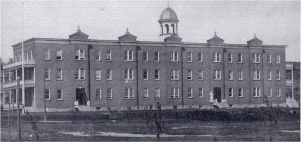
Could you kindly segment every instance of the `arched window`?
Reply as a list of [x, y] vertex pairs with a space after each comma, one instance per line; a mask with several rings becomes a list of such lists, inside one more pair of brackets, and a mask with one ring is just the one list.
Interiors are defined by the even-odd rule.
[[172, 30], [173, 30], [173, 34], [175, 34], [175, 28], [174, 24], [171, 24]]
[[169, 25], [167, 24], [165, 24], [166, 30], [166, 34], [170, 33], [169, 32]]

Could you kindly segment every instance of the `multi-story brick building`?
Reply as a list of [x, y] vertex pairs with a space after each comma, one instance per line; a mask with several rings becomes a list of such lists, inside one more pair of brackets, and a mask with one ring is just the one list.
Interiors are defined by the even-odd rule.
[[[15, 62], [4, 66], [3, 81], [4, 108], [10, 102], [16, 102], [17, 76], [26, 81], [20, 81], [20, 100], [30, 111], [42, 111], [46, 102], [47, 111], [61, 111], [85, 107], [94, 110], [99, 109], [145, 109], [151, 105], [161, 104], [163, 109], [190, 108], [209, 108], [211, 101], [215, 104], [227, 104], [233, 107], [256, 107], [264, 105], [268, 99], [269, 104], [278, 106], [285, 102], [285, 45], [264, 45], [262, 41], [255, 36], [245, 44], [226, 44], [223, 39], [215, 35], [205, 43], [184, 43], [178, 34], [178, 20], [175, 11], [168, 7], [162, 13], [159, 20], [161, 28], [161, 36], [166, 38], [162, 41], [157, 42], [151, 41], [137, 41], [137, 37], [127, 32], [116, 40], [97, 40], [91, 39], [79, 29], [67, 39], [43, 38], [33, 38], [17, 44], [13, 45], [14, 57]], [[22, 65], [24, 65], [24, 77], [22, 77]], [[22, 62], [22, 43], [24, 56]]]

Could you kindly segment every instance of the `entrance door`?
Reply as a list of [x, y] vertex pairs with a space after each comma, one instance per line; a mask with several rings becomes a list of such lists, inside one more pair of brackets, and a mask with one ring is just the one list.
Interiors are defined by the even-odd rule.
[[85, 91], [85, 88], [76, 88], [76, 101], [78, 101], [78, 105], [87, 105], [87, 99]]
[[213, 99], [217, 99], [217, 102], [221, 102], [221, 87], [214, 87], [214, 92]]

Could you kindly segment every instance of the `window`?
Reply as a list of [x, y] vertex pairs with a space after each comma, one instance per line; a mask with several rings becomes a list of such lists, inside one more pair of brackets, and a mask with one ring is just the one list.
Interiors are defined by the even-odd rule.
[[192, 70], [188, 70], [187, 74], [187, 78], [188, 80], [192, 80]]
[[279, 71], [277, 71], [276, 78], [276, 80], [281, 80], [281, 72]]
[[143, 72], [143, 80], [148, 80], [148, 70], [144, 69]]
[[76, 79], [85, 79], [85, 69], [79, 69], [76, 71], [75, 78]]
[[203, 53], [198, 53], [198, 62], [203, 62]]
[[268, 97], [272, 97], [273, 95], [273, 89], [271, 88], [269, 88], [269, 93]]
[[101, 80], [101, 70], [96, 70], [96, 78], [95, 76], [96, 80]]
[[233, 88], [228, 88], [228, 93], [229, 97], [233, 97]]
[[101, 89], [96, 89], [96, 100], [100, 100], [101, 98]]
[[143, 61], [148, 61], [148, 52], [143, 52]]
[[277, 55], [276, 59], [276, 63], [280, 63], [280, 55]]
[[45, 89], [44, 92], [45, 100], [50, 100], [50, 89]]
[[281, 97], [281, 88], [277, 88], [276, 92], [277, 96], [277, 97]]
[[179, 98], [179, 88], [172, 88], [171, 91], [171, 98]]
[[261, 71], [257, 70], [255, 72], [254, 70], [253, 79], [254, 80], [260, 80], [260, 72]]
[[127, 61], [133, 61], [133, 53], [135, 53], [131, 50], [128, 50], [124, 51], [124, 60]]
[[159, 52], [155, 52], [155, 62], [159, 62], [160, 58], [160, 56]]
[[169, 79], [174, 80], [179, 80], [179, 70], [171, 70], [171, 78]]
[[57, 100], [63, 100], [63, 89], [57, 89]]
[[243, 80], [243, 71], [239, 71], [238, 74], [238, 80]]
[[187, 54], [187, 62], [192, 62], [192, 54], [193, 53], [189, 52]]
[[148, 99], [148, 89], [144, 89], [143, 93], [143, 97], [144, 99]]
[[203, 88], [199, 88], [198, 90], [199, 98], [203, 98]]
[[34, 60], [33, 56], [33, 52], [34, 51], [30, 50], [30, 57], [29, 55], [30, 60]]
[[203, 80], [203, 70], [199, 70], [198, 75], [198, 80]]
[[112, 80], [112, 70], [108, 69], [107, 71], [106, 78], [108, 80]]
[[[49, 49], [44, 49], [44, 60], [50, 60], [50, 53]], [[20, 58], [19, 62], [21, 60]]]
[[238, 95], [239, 97], [243, 97], [243, 88], [239, 88], [238, 91]]
[[267, 75], [267, 79], [270, 80], [272, 80], [272, 71], [268, 71]]
[[96, 61], [101, 61], [101, 50], [96, 50], [96, 54], [95, 55]]
[[155, 80], [160, 80], [160, 74], [159, 70], [156, 69], [155, 72]]
[[253, 63], [260, 63], [260, 54], [256, 53], [253, 53]]
[[232, 63], [232, 54], [230, 53], [228, 53], [228, 63]]
[[62, 49], [57, 50], [57, 51], [56, 55], [57, 53], [56, 58], [58, 60], [62, 60]]
[[134, 99], [134, 89], [132, 88], [125, 88], [125, 99]]
[[112, 59], [111, 51], [107, 51], [106, 54], [106, 61], [111, 61]]
[[243, 54], [239, 53], [238, 56], [238, 63], [243, 63]]
[[260, 92], [261, 94], [260, 90], [262, 89], [258, 88], [253, 88], [253, 97], [260, 97], [261, 96]]
[[50, 80], [50, 69], [44, 69], [44, 79], [46, 80]]
[[214, 70], [213, 73], [213, 80], [221, 80], [221, 70]]
[[77, 49], [75, 52], [75, 59], [78, 60], [84, 60], [85, 56], [84, 58], [84, 50], [82, 49]]
[[267, 54], [267, 63], [271, 63], [271, 54]]
[[62, 80], [62, 69], [57, 69], [56, 79], [58, 80]]
[[213, 58], [214, 56], [213, 61], [214, 62], [221, 62], [221, 60], [220, 53], [214, 53]]
[[193, 92], [192, 88], [188, 88], [188, 98], [193, 98]]
[[155, 90], [155, 98], [160, 98], [160, 90], [161, 89], [157, 88]]
[[133, 80], [133, 69], [126, 69], [125, 72], [125, 79], [128, 80]]
[[228, 80], [233, 80], [233, 71], [229, 71], [228, 74]]
[[107, 99], [112, 99], [112, 89], [111, 88], [107, 88]]
[[172, 52], [171, 53], [171, 57], [170, 61], [175, 62], [179, 61], [178, 60], [178, 52], [174, 52], [176, 51]]

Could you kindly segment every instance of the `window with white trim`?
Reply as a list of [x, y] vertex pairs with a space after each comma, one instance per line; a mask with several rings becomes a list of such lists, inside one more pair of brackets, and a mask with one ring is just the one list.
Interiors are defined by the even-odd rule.
[[260, 97], [261, 95], [261, 90], [260, 92], [261, 88], [253, 88], [253, 97]]
[[107, 69], [106, 80], [112, 80], [112, 70], [111, 69]]
[[46, 80], [50, 80], [50, 69], [44, 69], [44, 79]]
[[271, 63], [272, 62], [271, 55], [272, 54], [267, 54], [267, 63]]
[[254, 70], [253, 76], [253, 80], [260, 80], [260, 72], [261, 71], [257, 70], [255, 72]]
[[101, 61], [101, 50], [97, 49], [99, 50], [96, 50], [96, 54], [95, 55], [96, 61]]
[[277, 97], [281, 97], [281, 88], [277, 88], [276, 92], [277, 96]]
[[198, 73], [198, 80], [203, 80], [203, 70], [199, 70]]
[[77, 69], [76, 73], [75, 74], [75, 79], [81, 80], [85, 79], [85, 69]]
[[228, 74], [228, 80], [233, 80], [233, 71], [229, 71]]
[[75, 60], [84, 60], [85, 58], [84, 54], [84, 50], [82, 49], [77, 49], [75, 52]]
[[171, 98], [179, 98], [179, 88], [171, 88]]
[[232, 57], [232, 53], [228, 53], [228, 63], [232, 63], [232, 59], [233, 61]]
[[198, 91], [199, 98], [203, 98], [203, 88], [199, 88]]
[[229, 97], [233, 97], [233, 88], [228, 88], [228, 93]]
[[144, 89], [143, 93], [143, 97], [144, 99], [148, 99], [149, 95], [148, 94], [148, 89]]
[[170, 53], [172, 54], [171, 55], [170, 58], [171, 56], [170, 61], [175, 62], [179, 61], [178, 60], [178, 52], [174, 51]]
[[62, 80], [63, 78], [62, 73], [62, 69], [57, 69], [56, 78], [56, 80]]
[[148, 52], [143, 52], [143, 61], [148, 61]]
[[277, 55], [276, 59], [276, 63], [280, 63], [281, 59], [280, 61], [280, 55]]
[[243, 71], [239, 71], [238, 74], [238, 80], [243, 80]]
[[96, 78], [95, 76], [96, 80], [101, 80], [101, 70], [96, 70]]
[[239, 88], [238, 91], [238, 95], [239, 97], [243, 97], [243, 88]]
[[171, 74], [170, 79], [173, 80], [179, 80], [179, 70], [171, 70]]
[[215, 53], [213, 53], [213, 58], [214, 56], [213, 61], [214, 62], [221, 62], [221, 54], [217, 52]]
[[45, 100], [50, 100], [50, 89], [45, 89], [44, 92]]
[[157, 88], [155, 90], [155, 98], [160, 98], [160, 90], [161, 89]]
[[155, 80], [160, 80], [160, 73], [158, 69], [156, 69], [155, 72]]
[[238, 56], [238, 63], [243, 63], [243, 54], [239, 53]]
[[[44, 60], [50, 60], [50, 50], [48, 49], [44, 49]], [[20, 59], [20, 57], [18, 61], [22, 60]]]
[[198, 55], [198, 62], [203, 62], [203, 53], [199, 52]]
[[143, 80], [148, 80], [148, 70], [144, 69], [143, 72]]
[[125, 72], [125, 79], [128, 80], [133, 80], [133, 69], [126, 69]]
[[134, 51], [132, 50], [128, 50], [124, 51], [124, 60], [127, 61], [133, 61], [133, 57]]
[[281, 72], [279, 71], [277, 71], [276, 78], [276, 80], [281, 80]]
[[112, 61], [112, 53], [109, 49], [107, 52], [106, 50], [106, 61]]
[[253, 53], [253, 63], [260, 63], [260, 54], [258, 53]]
[[187, 75], [187, 80], [192, 80], [192, 70], [188, 70]]
[[188, 90], [188, 98], [193, 98], [193, 89], [189, 87]]
[[[56, 55], [56, 60], [62, 60], [62, 49], [58, 49]], [[27, 51], [27, 53], [28, 53], [28, 52]]]
[[213, 80], [221, 80], [221, 70], [214, 70], [213, 73]]
[[192, 54], [193, 53], [189, 52], [187, 54], [187, 62], [192, 62]]
[[272, 71], [268, 71], [267, 74], [267, 80], [272, 80]]
[[271, 86], [269, 89], [269, 93], [268, 97], [272, 97], [273, 95], [273, 88]]
[[63, 89], [57, 89], [57, 100], [63, 100]]
[[125, 99], [134, 99], [134, 89], [132, 88], [125, 88]]
[[155, 54], [155, 58], [154, 56], [155, 62], [159, 62], [160, 60], [160, 53], [156, 51]]
[[112, 99], [112, 88], [107, 88], [107, 99]]
[[101, 98], [101, 89], [96, 89], [96, 100], [100, 100]]

